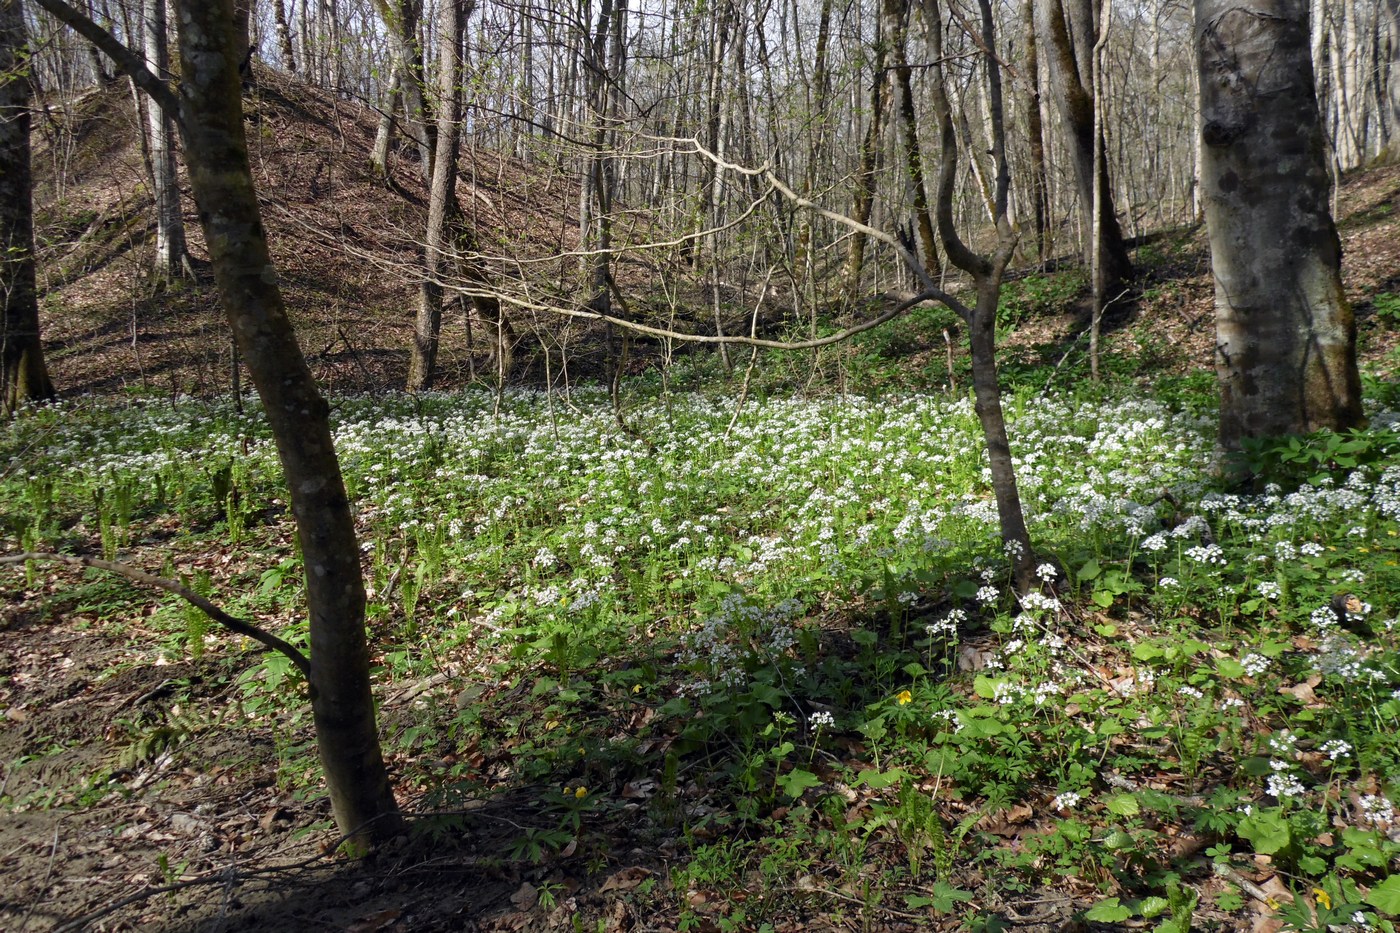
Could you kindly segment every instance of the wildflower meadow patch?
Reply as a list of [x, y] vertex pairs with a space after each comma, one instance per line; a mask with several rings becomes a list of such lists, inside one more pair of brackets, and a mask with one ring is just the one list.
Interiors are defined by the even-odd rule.
[[[441, 832], [466, 831], [471, 803], [523, 786], [548, 787], [510, 845], [511, 860], [605, 868], [618, 833], [673, 867], [646, 895], [688, 929], [754, 929], [800, 910], [857, 916], [909, 915], [991, 930], [1005, 906], [1053, 883], [1089, 920], [1185, 931], [1202, 918], [1228, 929], [1266, 915], [1299, 930], [1391, 928], [1400, 911], [1399, 826], [1400, 463], [1383, 451], [1362, 464], [1305, 456], [1309, 475], [1291, 480], [1283, 464], [1261, 488], [1227, 488], [1214, 478], [1211, 420], [1145, 399], [1023, 395], [1008, 401], [1016, 471], [1038, 559], [1038, 591], [1015, 596], [975, 415], [968, 399], [928, 395], [750, 399], [656, 392], [629, 401], [624, 432], [606, 391], [581, 389], [566, 395], [516, 391], [336, 399], [336, 441], [358, 518], [378, 690], [401, 794]], [[119, 407], [82, 402], [31, 411], [4, 428], [0, 516], [12, 547], [95, 551], [189, 576], [227, 608], [279, 624], [283, 638], [303, 644], [298, 567], [271, 442], [254, 406], [184, 400]], [[315, 769], [296, 702], [297, 673], [212, 633], [172, 603], [143, 619], [130, 592], [90, 612], [96, 626], [129, 632], [133, 658], [204, 657], [236, 686], [235, 729], [276, 723], [285, 780]], [[212, 548], [244, 555], [223, 568], [200, 557]]]

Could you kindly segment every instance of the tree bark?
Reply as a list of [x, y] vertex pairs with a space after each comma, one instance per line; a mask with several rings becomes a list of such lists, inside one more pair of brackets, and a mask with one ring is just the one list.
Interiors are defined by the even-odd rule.
[[1042, 102], [1038, 46], [1034, 25], [1034, 0], [1023, 0], [1022, 17], [1024, 36], [1024, 66], [1026, 77], [1026, 94], [1023, 105], [1026, 111], [1030, 166], [1029, 190], [1036, 257], [1042, 264], [1046, 259], [1049, 245], [1047, 234], [1049, 207], [1044, 128], [1041, 113]]
[[26, 402], [50, 399], [56, 394], [45, 365], [40, 337], [34, 253], [30, 135], [31, 86], [28, 73], [29, 44], [20, 0], [0, 0], [0, 295], [5, 305], [0, 327], [0, 408], [8, 417]]
[[284, 0], [273, 0], [275, 30], [279, 52], [283, 67], [291, 74], [296, 74], [296, 60]]
[[[152, 189], [156, 214], [156, 233], [155, 268], [158, 276], [165, 278], [181, 277], [187, 265], [186, 242], [175, 163], [173, 115], [156, 100], [149, 100], [145, 109]], [[169, 74], [169, 56], [166, 37], [167, 25], [165, 0], [145, 0], [143, 14], [144, 50], [147, 67], [157, 76], [165, 80]]]
[[311, 651], [310, 695], [318, 745], [335, 818], [342, 833], [379, 841], [401, 832], [403, 821], [390, 788], [378, 741], [364, 622], [365, 597], [353, 520], [329, 428], [329, 409], [306, 364], [285, 309], [268, 248], [249, 165], [242, 118], [239, 41], [234, 24], [232, 0], [177, 0], [181, 57], [180, 120], [191, 180], [222, 303], [269, 420], [289, 489], [306, 575]]
[[1362, 421], [1354, 320], [1340, 283], [1341, 244], [1330, 211], [1326, 143], [1317, 102], [1310, 56], [1307, 0], [1196, 0], [1196, 34], [1203, 122], [1203, 187], [1216, 287], [1217, 371], [1222, 391], [1220, 441], [1224, 451], [1239, 449], [1241, 439], [1358, 426]]
[[407, 382], [408, 391], [420, 391], [430, 388], [433, 382], [440, 337], [443, 296], [442, 277], [450, 250], [446, 241], [448, 214], [455, 197], [462, 103], [463, 47], [466, 23], [474, 0], [445, 0], [441, 7], [439, 24], [438, 111], [436, 141], [425, 244], [424, 270]]
[[[1008, 216], [1009, 174], [1006, 151], [1003, 95], [990, 0], [978, 0], [981, 17], [980, 45], [986, 56], [989, 116], [994, 176], [993, 200], [997, 237], [992, 254], [984, 256], [973, 252], [960, 237], [954, 219], [954, 193], [958, 171], [957, 138], [942, 65], [930, 69], [932, 100], [940, 136], [941, 153], [936, 204], [939, 235], [949, 260], [973, 279], [976, 299], [973, 308], [955, 308], [968, 324], [975, 408], [987, 447], [1003, 547], [1010, 562], [1016, 591], [1023, 594], [1034, 588], [1036, 559], [1025, 521], [1006, 427], [996, 361], [995, 324], [1003, 277], [1017, 246], [1017, 235]], [[942, 64], [945, 57], [939, 0], [921, 0], [929, 61]]]
[[932, 278], [938, 272], [938, 256], [935, 231], [924, 176], [923, 161], [917, 129], [918, 124], [912, 86], [911, 68], [907, 60], [906, 43], [907, 23], [910, 5], [909, 0], [884, 0], [883, 9], [886, 36], [893, 58], [893, 91], [898, 100], [899, 124], [906, 174], [912, 195], [914, 217], [925, 270]]
[[1090, 62], [1097, 35], [1097, 3], [1089, 0], [1038, 0], [1037, 25], [1041, 47], [1047, 51], [1055, 99], [1069, 139], [1069, 153], [1074, 172], [1086, 232], [1092, 228], [1096, 163], [1100, 170], [1100, 183], [1106, 196], [1101, 199], [1098, 221], [1102, 234], [1103, 264], [1107, 291], [1115, 291], [1133, 276], [1133, 267], [1117, 218], [1109, 181], [1106, 155], [1100, 146], [1100, 159], [1095, 160], [1094, 105], [1090, 68]]
[[[855, 177], [855, 186], [851, 216], [860, 224], [867, 224], [871, 217], [875, 198], [885, 117], [888, 111], [890, 92], [884, 41], [877, 41], [875, 49], [874, 72], [870, 93], [870, 107], [869, 120], [862, 141], [858, 166]], [[850, 235], [845, 268], [843, 275], [846, 303], [853, 303], [859, 298], [867, 243], [867, 236], [857, 231]]]

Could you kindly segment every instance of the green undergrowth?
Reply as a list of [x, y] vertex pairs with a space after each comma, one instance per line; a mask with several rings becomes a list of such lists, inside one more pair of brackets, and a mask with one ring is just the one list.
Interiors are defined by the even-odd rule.
[[[968, 397], [890, 391], [872, 396], [660, 391], [654, 381], [625, 394], [625, 433], [604, 390], [483, 392], [336, 399], [336, 436], [362, 539], [378, 700], [400, 796], [424, 832], [461, 836], [478, 800], [525, 794], [505, 857], [578, 876], [604, 877], [633, 851], [670, 866], [635, 892], [682, 929], [746, 930], [817, 915], [874, 923], [897, 913], [994, 930], [1051, 884], [1090, 920], [1178, 931], [1247, 927], [1261, 911], [1301, 930], [1390, 928], [1400, 909], [1395, 813], [1400, 754], [1396, 615], [1400, 613], [1400, 461], [1384, 416], [1369, 433], [1278, 442], [1249, 450], [1259, 487], [1223, 489], [1214, 479], [1208, 382], [1184, 377], [1163, 388], [1163, 401], [1121, 394], [1018, 391], [1007, 402], [1023, 500], [1040, 561], [1038, 592], [1013, 595], [975, 415]], [[4, 428], [0, 518], [9, 547], [100, 552], [182, 576], [226, 606], [304, 644], [298, 559], [290, 540], [273, 447], [255, 407], [181, 399], [114, 406], [86, 401], [30, 411]], [[173, 721], [126, 756], [179, 751], [185, 732], [271, 725], [278, 731], [279, 780], [296, 786], [313, 766], [299, 680], [284, 659], [249, 654], [172, 601], [147, 618], [129, 590], [88, 581], [62, 605], [158, 655], [229, 667], [237, 714]], [[33, 568], [7, 570], [6, 590], [37, 582]]]

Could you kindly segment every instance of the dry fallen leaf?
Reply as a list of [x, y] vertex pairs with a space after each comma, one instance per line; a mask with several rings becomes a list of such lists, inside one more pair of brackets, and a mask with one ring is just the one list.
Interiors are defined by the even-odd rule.
[[652, 876], [652, 872], [640, 866], [634, 866], [619, 870], [607, 878], [601, 886], [600, 892], [616, 891], [629, 891], [634, 889], [647, 879]]
[[527, 881], [523, 883], [511, 897], [511, 902], [514, 906], [523, 911], [531, 910], [538, 903], [539, 897], [538, 889]]

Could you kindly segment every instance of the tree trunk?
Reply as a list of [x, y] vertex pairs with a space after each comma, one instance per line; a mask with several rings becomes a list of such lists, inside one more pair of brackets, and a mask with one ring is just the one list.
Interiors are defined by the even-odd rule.
[[1307, 0], [1195, 0], [1204, 144], [1203, 186], [1216, 287], [1217, 370], [1222, 392], [1220, 442], [1225, 451], [1238, 449], [1242, 438], [1354, 427], [1362, 422], [1354, 320], [1340, 283], [1340, 241], [1330, 212], [1326, 144], [1316, 98], [1310, 57]]
[[284, 0], [273, 0], [273, 5], [275, 25], [275, 32], [282, 64], [288, 73], [295, 74], [297, 70], [296, 61]]
[[[391, 59], [391, 86], [397, 86], [402, 96], [406, 132], [418, 149], [423, 177], [431, 181], [433, 174], [433, 161], [436, 148], [435, 130], [426, 103], [425, 71], [422, 51], [417, 37], [423, 0], [376, 0], [375, 6], [385, 24]], [[376, 139], [372, 161], [376, 169], [382, 173], [387, 170], [387, 156], [391, 141], [396, 103], [391, 94]]]
[[906, 51], [906, 24], [909, 13], [909, 0], [884, 0], [883, 9], [886, 34], [893, 58], [893, 92], [898, 99], [899, 133], [902, 142], [906, 175], [912, 194], [914, 218], [919, 238], [925, 271], [932, 277], [938, 272], [938, 257], [933, 220], [924, 177], [923, 162], [919, 141], [910, 67]]
[[[173, 134], [173, 116], [156, 99], [146, 101], [146, 113], [150, 171], [156, 214], [156, 238], [155, 267], [157, 275], [164, 278], [180, 277], [187, 266], [186, 243], [176, 171]], [[167, 25], [165, 0], [145, 0], [143, 15], [144, 49], [147, 68], [163, 80], [169, 76], [169, 55], [167, 47]]]
[[[869, 122], [862, 140], [859, 162], [855, 178], [855, 188], [851, 215], [859, 224], [867, 224], [870, 220], [874, 204], [880, 157], [880, 147], [890, 94], [884, 41], [876, 41], [871, 90]], [[860, 295], [867, 240], [864, 234], [858, 231], [850, 234], [845, 269], [843, 275], [846, 303], [854, 303]]]
[[1023, 104], [1026, 111], [1030, 163], [1030, 179], [1028, 195], [1030, 199], [1036, 257], [1042, 264], [1046, 259], [1049, 245], [1047, 235], [1049, 209], [1044, 127], [1041, 114], [1041, 88], [1038, 46], [1034, 25], [1034, 0], [1023, 0], [1022, 20], [1024, 35], [1024, 66], [1026, 77], [1026, 96]]
[[441, 8], [439, 26], [439, 88], [437, 132], [425, 243], [424, 270], [407, 382], [408, 391], [420, 391], [430, 388], [433, 382], [440, 335], [443, 297], [441, 278], [447, 265], [446, 256], [450, 251], [446, 238], [448, 213], [454, 201], [461, 120], [462, 97], [463, 49], [466, 22], [474, 0], [445, 0]]
[[1114, 291], [1132, 278], [1133, 268], [1117, 218], [1108, 177], [1107, 161], [1100, 145], [1100, 159], [1095, 160], [1094, 104], [1090, 71], [1090, 62], [1097, 34], [1097, 4], [1089, 0], [1039, 0], [1037, 25], [1041, 46], [1047, 50], [1056, 102], [1069, 139], [1068, 149], [1075, 176], [1085, 231], [1093, 226], [1095, 165], [1099, 165], [1103, 190], [1098, 221], [1101, 227], [1104, 271], [1107, 291]]
[[1386, 64], [1387, 73], [1386, 86], [1386, 99], [1380, 106], [1387, 108], [1389, 116], [1390, 138], [1387, 155], [1392, 160], [1400, 161], [1400, 0], [1386, 0], [1386, 6], [1390, 19], [1389, 60]]
[[[958, 162], [956, 133], [942, 66], [929, 69], [935, 116], [940, 134], [941, 155], [936, 205], [939, 234], [949, 260], [973, 279], [976, 298], [974, 307], [958, 309], [968, 325], [974, 390], [974, 405], [988, 450], [989, 461], [1003, 547], [1010, 562], [1015, 590], [1022, 595], [1034, 588], [1036, 559], [1024, 518], [1002, 406], [995, 347], [995, 323], [1003, 277], [1017, 246], [1017, 236], [1008, 216], [1009, 173], [1006, 154], [1004, 106], [990, 0], [979, 0], [981, 35], [979, 44], [986, 56], [989, 117], [994, 172], [993, 204], [997, 233], [995, 249], [988, 257], [971, 251], [957, 232], [953, 211]], [[929, 61], [939, 63], [945, 61], [939, 0], [921, 0]]]
[[31, 88], [27, 67], [30, 51], [20, 0], [0, 0], [0, 295], [5, 305], [0, 327], [0, 408], [8, 417], [26, 402], [50, 399], [56, 395], [43, 358], [39, 324], [34, 253], [30, 135]]
[[268, 250], [250, 170], [243, 125], [238, 64], [242, 57], [235, 31], [232, 0], [177, 0], [182, 72], [180, 121], [191, 182], [221, 299], [274, 435], [290, 494], [306, 575], [311, 651], [310, 693], [319, 752], [339, 830], [367, 840], [382, 840], [401, 832], [403, 823], [388, 780], [378, 741], [365, 630], [365, 598], [354, 523], [329, 429], [329, 410], [306, 364], [285, 309]]

